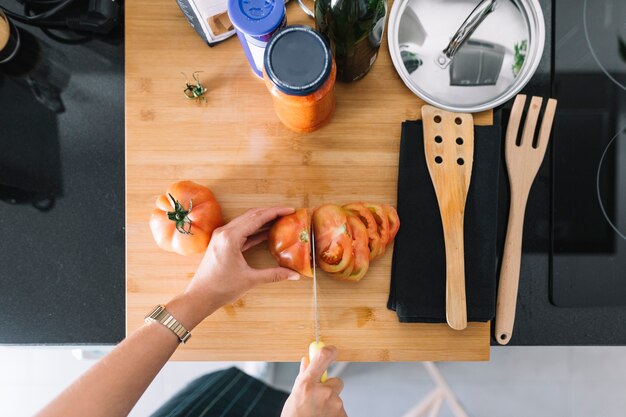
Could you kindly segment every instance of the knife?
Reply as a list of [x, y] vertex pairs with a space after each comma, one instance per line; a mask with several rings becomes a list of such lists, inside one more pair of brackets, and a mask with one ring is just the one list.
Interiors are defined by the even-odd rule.
[[[318, 314], [317, 291], [315, 249], [315, 241], [313, 227], [311, 227], [311, 246], [313, 273], [313, 294], [314, 316], [315, 340], [309, 346], [309, 363], [318, 355], [320, 351], [325, 345], [322, 341], [319, 340], [319, 327]], [[327, 371], [325, 371], [321, 377], [320, 382], [324, 383], [327, 379]]]

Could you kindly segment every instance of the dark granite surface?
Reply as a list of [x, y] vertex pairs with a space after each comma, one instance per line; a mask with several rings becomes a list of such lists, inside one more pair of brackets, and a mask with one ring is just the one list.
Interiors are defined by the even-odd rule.
[[[32, 199], [32, 195], [44, 195], [55, 200], [49, 211], [40, 211], [28, 203], [13, 205], [0, 200], [0, 228], [3, 236], [0, 244], [0, 344], [114, 344], [124, 337], [125, 278], [124, 229], [124, 97], [123, 44], [98, 41], [77, 45], [63, 45], [50, 40], [37, 30], [30, 29], [42, 43], [43, 71], [59, 90], [65, 111], [58, 114], [36, 101], [26, 80], [0, 75], [0, 185], [10, 184], [34, 190], [29, 196], [19, 196], [24, 200]], [[550, 148], [532, 191], [528, 205], [516, 322], [511, 345], [626, 345], [626, 307], [596, 308], [560, 308], [551, 304], [549, 293], [551, 229], [551, 153]], [[547, 24], [546, 50], [540, 68], [525, 92], [545, 96], [551, 95], [552, 25], [552, 6], [550, 1], [541, 0]], [[502, 163], [499, 226], [499, 244], [502, 249], [508, 206], [508, 190], [505, 167]], [[507, 109], [496, 110], [496, 122], [506, 123]], [[43, 200], [38, 203], [42, 209], [49, 201]], [[18, 165], [6, 161], [21, 161]]]
[[[74, 45], [66, 45], [51, 39], [39, 30], [27, 26], [22, 37], [22, 47], [34, 61], [28, 59], [0, 72], [0, 231], [0, 344], [112, 344], [121, 340], [125, 333], [124, 160], [124, 51], [121, 31], [117, 40], [96, 40]], [[15, 188], [30, 190], [18, 193]]]

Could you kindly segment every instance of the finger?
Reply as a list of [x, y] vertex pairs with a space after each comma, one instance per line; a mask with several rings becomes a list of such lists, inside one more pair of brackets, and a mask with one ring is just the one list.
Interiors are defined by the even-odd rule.
[[284, 216], [293, 213], [296, 209], [285, 207], [273, 207], [269, 208], [259, 209], [250, 211], [241, 216], [233, 226], [241, 236], [246, 238], [256, 233], [267, 223], [281, 216]]
[[278, 218], [276, 218], [266, 223], [258, 229], [259, 232], [268, 230], [269, 231], [278, 220]]
[[311, 378], [316, 381], [320, 381], [323, 374], [328, 368], [329, 366], [337, 356], [337, 349], [333, 346], [326, 346], [320, 350], [318, 354], [312, 359], [308, 367], [305, 372], [307, 376]]
[[257, 283], [270, 283], [282, 281], [287, 280], [300, 280], [300, 274], [287, 268], [277, 267], [276, 268], [260, 269], [253, 269], [253, 280]]
[[247, 219], [255, 213], [263, 209], [259, 208], [251, 208], [253, 209], [249, 209], [240, 215], [232, 219], [228, 222], [226, 226], [230, 228], [236, 227]]
[[337, 378], [330, 378], [323, 384], [328, 387], [330, 387], [338, 396], [343, 391], [344, 385], [343, 381], [341, 379]]
[[249, 237], [248, 238], [244, 244], [241, 251], [245, 251], [267, 240], [269, 235], [269, 231], [265, 230], [258, 233]]
[[308, 359], [307, 357], [302, 357], [301, 360], [300, 364], [300, 368], [299, 373], [301, 374], [305, 371], [309, 364]]

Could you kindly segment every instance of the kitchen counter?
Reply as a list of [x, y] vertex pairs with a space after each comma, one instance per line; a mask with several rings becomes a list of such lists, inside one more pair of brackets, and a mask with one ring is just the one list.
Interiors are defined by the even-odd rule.
[[[63, 166], [63, 193], [57, 197], [55, 208], [45, 215], [28, 205], [13, 206], [0, 201], [0, 228], [4, 234], [0, 261], [4, 267], [0, 279], [0, 344], [115, 344], [124, 336], [124, 216], [123, 46], [93, 42], [82, 46], [51, 44], [47, 48], [61, 49], [71, 58], [66, 61], [66, 69], [73, 74], [65, 95], [66, 115], [56, 116], [41, 112], [50, 125], [60, 149], [56, 170]], [[527, 215], [517, 315], [512, 345], [626, 345], [626, 307], [563, 308], [552, 305], [549, 297], [551, 204], [551, 156], [549, 152], [531, 194]], [[552, 10], [550, 2], [541, 1], [548, 26], [547, 48], [539, 72], [525, 91], [545, 95], [550, 93], [551, 52], [550, 19]], [[16, 115], [0, 123], [0, 140], [24, 140], [26, 130], [12, 129], [7, 136], [5, 127], [27, 117], [32, 104], [25, 98], [11, 101]], [[207, 56], [220, 48], [206, 49], [188, 26], [179, 11], [168, 7], [180, 22], [180, 31], [188, 32], [190, 40], [202, 56]], [[501, 181], [500, 242], [502, 246], [506, 220], [507, 185]], [[22, 90], [16, 89], [0, 74], [0, 99], [4, 102]], [[163, 74], [170, 80], [168, 96], [180, 94], [183, 79], [176, 74]], [[147, 83], [138, 83], [146, 102], [158, 102]], [[198, 66], [180, 69], [189, 72], [200, 69], [205, 64], [197, 60]], [[184, 176], [186, 172], [172, 166], [168, 171]], [[147, 120], [160, 114], [147, 112], [140, 116]], [[496, 122], [507, 116], [498, 110], [494, 116]], [[106, 310], [112, 315], [105, 323], [100, 319]], [[210, 79], [207, 85], [210, 90], [220, 83]], [[236, 57], [238, 65], [246, 64], [242, 55]], [[179, 265], [169, 272], [184, 273]], [[147, 193], [145, 203], [148, 207], [152, 197]], [[59, 186], [52, 177], [52, 191]], [[67, 331], [67, 322], [72, 323], [72, 332]], [[270, 185], [258, 184], [261, 191]], [[66, 221], [68, 212], [75, 221]], [[174, 266], [179, 264], [175, 257], [171, 257]], [[408, 113], [405, 118], [414, 117], [415, 113]], [[191, 148], [188, 157], [195, 157]], [[226, 43], [238, 43], [235, 38]]]
[[[127, 328], [129, 332], [141, 325], [146, 311], [184, 289], [197, 268], [201, 255], [185, 257], [160, 250], [153, 241], [147, 222], [157, 196], [176, 180], [191, 179], [212, 189], [228, 220], [255, 206], [286, 205], [296, 207], [314, 207], [325, 202], [369, 201], [395, 204], [396, 198], [400, 129], [402, 120], [418, 118], [423, 102], [405, 88], [392, 66], [388, 50], [383, 47], [371, 72], [360, 82], [336, 85], [337, 110], [330, 124], [310, 134], [297, 134], [284, 127], [275, 115], [271, 98], [263, 82], [251, 72], [240, 44], [234, 38], [208, 50], [186, 22], [174, 2], [163, 0], [146, 5], [147, 0], [126, 5], [126, 118], [127, 238]], [[318, 288], [320, 340], [337, 346], [342, 361], [488, 360], [489, 351], [489, 323], [472, 323], [461, 333], [444, 324], [400, 324], [395, 313], [386, 308], [393, 251], [389, 248], [383, 257], [373, 262], [365, 278], [359, 283], [338, 282], [319, 271]], [[314, 337], [311, 279], [256, 287], [234, 304], [219, 310], [195, 329], [192, 341], [178, 349], [174, 358], [189, 360], [235, 360], [298, 361]], [[206, 103], [189, 101], [183, 97], [184, 80], [180, 72], [204, 71], [198, 75], [208, 89]], [[264, 244], [247, 252], [247, 259], [257, 268], [276, 265]], [[294, 2], [287, 5], [287, 18], [290, 24], [313, 24]], [[491, 124], [492, 112], [475, 114], [475, 124]]]

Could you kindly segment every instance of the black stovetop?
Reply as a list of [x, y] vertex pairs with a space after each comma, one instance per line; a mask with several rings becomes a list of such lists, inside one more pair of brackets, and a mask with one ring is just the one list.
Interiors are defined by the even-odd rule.
[[91, 40], [77, 44], [68, 44], [55, 40], [37, 28], [21, 26], [22, 33], [19, 59], [0, 69], [0, 257], [0, 344], [112, 344], [125, 336], [124, 162], [124, 52], [122, 33], [105, 40]]
[[559, 100], [553, 135], [553, 237], [551, 299], [555, 305], [568, 307], [613, 306], [626, 306], [626, 46], [626, 2], [622, 0], [556, 0], [554, 67], [554, 91]]
[[[624, 92], [603, 73], [591, 53], [585, 37], [583, 14], [585, 0], [540, 0], [546, 19], [546, 48], [538, 71], [523, 92], [530, 94], [555, 97], [559, 100], [551, 142], [543, 164], [533, 185], [527, 206], [519, 289], [515, 326], [510, 345], [626, 345], [626, 310], [623, 279], [626, 274], [624, 267], [616, 268], [615, 258], [624, 259], [616, 250], [625, 243], [613, 230], [599, 208], [595, 184], [598, 165], [609, 141], [625, 125], [623, 100]], [[616, 34], [625, 29], [626, 15], [623, 0], [588, 0], [601, 22], [593, 21], [590, 12], [587, 28], [592, 46], [599, 42], [605, 51], [597, 55], [602, 63], [606, 53], [612, 54], [614, 66], [608, 68], [613, 77], [623, 77], [623, 62], [616, 60]], [[624, 231], [625, 193], [624, 133], [608, 148], [600, 174], [600, 194], [609, 219]], [[507, 212], [504, 208], [500, 216], [500, 241], [502, 250]], [[500, 206], [506, 207], [509, 201], [505, 191]], [[598, 259], [597, 266], [587, 262], [590, 258]], [[609, 28], [621, 21], [621, 26], [614, 31]], [[596, 26], [603, 30], [591, 33]]]

